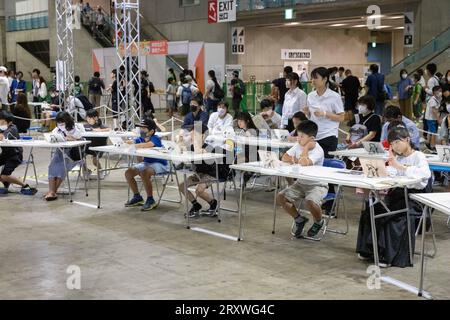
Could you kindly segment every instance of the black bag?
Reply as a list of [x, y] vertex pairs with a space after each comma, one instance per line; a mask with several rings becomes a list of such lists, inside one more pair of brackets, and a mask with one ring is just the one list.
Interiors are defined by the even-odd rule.
[[151, 82], [149, 82], [149, 92], [151, 93], [155, 93], [155, 88], [153, 83]]
[[81, 102], [82, 103], [84, 108], [86, 112], [94, 108], [94, 107], [86, 96], [81, 94], [81, 95], [76, 96]]
[[216, 81], [214, 81], [215, 84], [213, 92], [213, 95], [216, 100], [222, 100], [225, 96], [225, 94], [223, 90], [220, 86], [218, 82]]
[[83, 158], [84, 151], [85, 147], [82, 147], [80, 153], [80, 148], [76, 147], [72, 148], [71, 148], [69, 152], [69, 156], [72, 161], [81, 161]]

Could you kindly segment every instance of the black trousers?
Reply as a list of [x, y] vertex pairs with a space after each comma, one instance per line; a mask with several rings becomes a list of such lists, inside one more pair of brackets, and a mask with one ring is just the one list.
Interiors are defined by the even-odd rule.
[[[35, 119], [41, 119], [42, 109], [41, 105], [35, 105], [34, 108], [34, 113]], [[39, 102], [39, 98], [37, 97], [33, 97], [33, 103], [37, 103]]]
[[331, 136], [318, 141], [317, 141], [324, 151], [325, 157], [327, 159], [331, 159], [334, 157], [329, 155], [330, 152], [333, 152], [337, 150], [338, 142], [338, 138], [334, 136]]

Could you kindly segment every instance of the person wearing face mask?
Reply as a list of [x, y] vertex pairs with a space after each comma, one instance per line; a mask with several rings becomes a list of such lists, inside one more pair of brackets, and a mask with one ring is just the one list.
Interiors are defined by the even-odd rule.
[[[403, 214], [377, 219], [378, 249], [380, 260], [380, 267], [412, 267], [412, 261], [410, 261], [409, 240], [412, 244], [412, 250], [414, 250], [415, 232], [415, 215], [421, 216], [422, 212], [421, 206], [410, 200], [409, 203], [410, 217], [410, 221], [407, 221], [407, 215]], [[422, 152], [416, 151], [412, 148], [409, 132], [404, 126], [396, 126], [388, 133], [388, 140], [391, 146], [389, 153], [387, 172], [392, 177], [398, 177], [419, 178], [420, 182], [408, 186], [408, 193], [420, 193], [429, 192], [429, 181], [431, 177], [431, 172], [426, 157]], [[366, 208], [360, 219], [356, 251], [360, 260], [373, 261], [373, 250], [372, 233], [369, 202], [366, 202]], [[399, 210], [404, 210], [406, 206], [405, 191], [403, 187], [390, 189], [384, 199], [387, 208], [392, 212]], [[382, 204], [378, 203], [374, 205], [375, 215], [386, 213], [386, 209]], [[412, 231], [410, 235], [411, 239], [408, 239], [408, 223], [410, 223]]]
[[403, 115], [404, 115], [410, 119], [413, 119], [413, 115], [411, 103], [411, 99], [413, 86], [413, 81], [408, 76], [407, 70], [404, 69], [400, 71], [400, 79], [397, 84], [398, 96], [400, 109]]
[[438, 131], [439, 109], [441, 104], [442, 98], [442, 90], [440, 86], [435, 86], [433, 89], [433, 95], [428, 101], [425, 115], [425, 119], [427, 124], [428, 132], [433, 134], [428, 134], [428, 142], [427, 146], [431, 151], [435, 150], [436, 141], [436, 137], [435, 135]]
[[233, 117], [228, 112], [229, 106], [230, 105], [226, 102], [221, 101], [218, 105], [217, 110], [218, 111], [211, 114], [209, 118], [208, 125], [209, 135], [221, 135], [225, 129], [233, 126]]
[[26, 93], [26, 83], [23, 79], [23, 74], [20, 70], [16, 75], [15, 79], [13, 79], [10, 90], [10, 94], [12, 103], [15, 103], [17, 100], [17, 95], [20, 93]]
[[[14, 147], [15, 148], [7, 147], [9, 148], [2, 147], [0, 155], [0, 167], [2, 167], [0, 174], [0, 180], [3, 184], [5, 188], [0, 188], [0, 194], [7, 194], [9, 187], [11, 184], [20, 186], [22, 195], [36, 195], [37, 190], [24, 183], [12, 175], [15, 170], [23, 161], [23, 149]], [[17, 128], [13, 123], [13, 115], [6, 111], [0, 111], [0, 141], [7, 140], [20, 140], [20, 136]]]
[[51, 131], [50, 129], [51, 123], [51, 119], [54, 119], [58, 113], [62, 111], [60, 104], [59, 94], [54, 87], [50, 88], [50, 101], [49, 108], [51, 108], [47, 110], [42, 112], [42, 119], [44, 120], [42, 123], [42, 127], [37, 131], [42, 132], [47, 132]]
[[286, 129], [290, 132], [295, 129], [292, 122], [292, 118], [294, 114], [303, 109], [307, 106], [307, 96], [305, 92], [299, 88], [300, 81], [299, 77], [297, 73], [292, 73], [286, 76], [286, 86], [288, 90], [286, 94], [282, 111], [282, 121], [280, 129]]
[[362, 97], [358, 100], [358, 114], [356, 115], [351, 127], [350, 132], [347, 136], [346, 141], [349, 149], [359, 148], [363, 147], [363, 142], [380, 142], [381, 132], [381, 120], [380, 116], [376, 115], [374, 112], [376, 105], [375, 99], [371, 96], [366, 95]]
[[449, 114], [443, 119], [439, 133], [439, 141], [441, 145], [450, 145], [450, 97], [445, 98], [446, 110]]
[[[64, 149], [64, 153], [59, 149], [54, 153], [48, 168], [49, 190], [47, 194], [43, 197], [47, 201], [54, 201], [58, 199], [57, 192], [66, 177], [66, 172], [72, 170], [81, 156], [76, 149]], [[66, 141], [77, 141], [82, 140], [82, 134], [76, 126], [73, 118], [66, 112], [61, 112], [57, 114], [56, 119], [57, 127], [52, 131], [52, 135], [61, 136]], [[64, 165], [64, 158], [65, 156], [65, 168]]]
[[261, 111], [260, 115], [264, 120], [267, 124], [270, 129], [279, 129], [281, 126], [282, 122], [282, 118], [279, 114], [274, 111], [274, 104], [272, 100], [268, 99], [265, 99], [260, 102]]
[[203, 102], [202, 100], [204, 99], [192, 99], [190, 103], [190, 112], [185, 116], [184, 121], [182, 127], [182, 129], [186, 130], [190, 132], [194, 126], [195, 122], [201, 122], [202, 127], [208, 129], [208, 124], [209, 116], [207, 112], [203, 111], [202, 106]]
[[385, 110], [384, 115], [385, 122], [382, 128], [381, 135], [381, 141], [384, 142], [388, 140], [389, 127], [391, 123], [396, 121], [404, 124], [408, 131], [414, 148], [419, 150], [420, 146], [420, 133], [417, 126], [413, 121], [406, 117], [402, 115], [402, 114], [398, 106], [388, 105]]
[[[165, 160], [150, 158], [141, 158], [139, 163], [130, 168], [125, 172], [125, 176], [133, 194], [133, 198], [125, 204], [125, 207], [141, 207], [141, 211], [150, 211], [156, 208], [157, 204], [153, 196], [152, 176], [163, 174], [169, 171], [167, 160]], [[154, 121], [149, 118], [144, 118], [141, 123], [136, 125], [136, 126], [140, 128], [140, 137], [127, 143], [135, 145], [136, 149], [142, 149], [161, 148], [163, 145], [159, 137], [155, 135], [156, 131], [156, 125]], [[140, 176], [144, 185], [145, 190], [147, 194], [147, 199], [145, 202], [139, 191], [137, 183], [135, 179], [136, 176]]]

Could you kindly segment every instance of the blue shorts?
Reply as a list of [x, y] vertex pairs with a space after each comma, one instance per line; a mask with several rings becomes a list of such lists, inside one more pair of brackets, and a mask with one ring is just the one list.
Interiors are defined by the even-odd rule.
[[433, 133], [437, 133], [438, 131], [438, 121], [436, 120], [426, 120], [428, 128], [428, 132]]
[[150, 168], [151, 168], [155, 171], [156, 175], [164, 174], [168, 172], [168, 166], [163, 164], [159, 162], [149, 163], [145, 162], [141, 162], [133, 166], [133, 168], [139, 171], [139, 173], [141, 173], [145, 171]]

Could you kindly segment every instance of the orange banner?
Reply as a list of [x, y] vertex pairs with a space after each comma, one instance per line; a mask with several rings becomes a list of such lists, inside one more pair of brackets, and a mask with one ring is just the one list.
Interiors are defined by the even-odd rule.
[[[141, 55], [147, 56], [148, 55], [167, 55], [168, 53], [168, 42], [164, 40], [162, 41], [150, 41], [142, 42], [140, 43], [140, 47]], [[132, 54], [133, 56], [137, 56], [138, 51], [136, 46], [131, 47]], [[124, 47], [122, 44], [119, 49], [121, 55], [124, 55]]]

